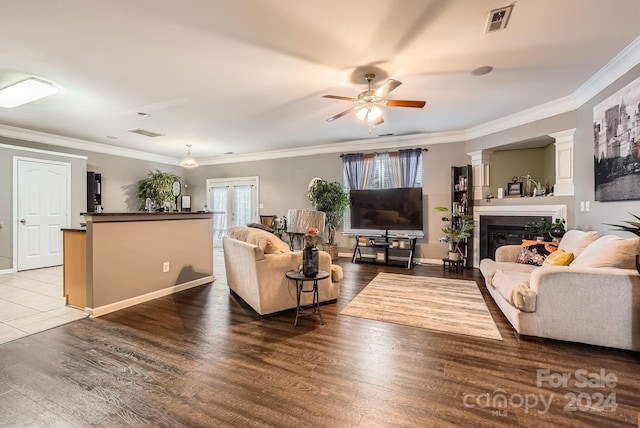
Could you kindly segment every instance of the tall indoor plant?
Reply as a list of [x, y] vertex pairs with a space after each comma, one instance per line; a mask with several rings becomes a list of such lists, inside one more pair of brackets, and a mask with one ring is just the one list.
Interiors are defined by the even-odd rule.
[[172, 191], [172, 183], [181, 179], [179, 176], [173, 173], [160, 171], [158, 168], [154, 171], [149, 171], [148, 176], [138, 182], [138, 191], [137, 196], [140, 201], [140, 210], [146, 210], [146, 200], [149, 199], [154, 203], [157, 210], [163, 210], [165, 203], [171, 203], [175, 201]]
[[[316, 177], [310, 184], [308, 190], [308, 196], [310, 201], [316, 210], [324, 212], [326, 216], [325, 222], [328, 229], [328, 247], [332, 247], [330, 252], [333, 259], [337, 258], [337, 253], [335, 241], [335, 231], [342, 221], [344, 212], [349, 205], [349, 196], [346, 190], [342, 184], [338, 182], [330, 182]], [[323, 245], [324, 250], [327, 246]]]
[[[459, 221], [453, 221], [453, 217], [448, 217], [444, 216], [440, 219], [445, 223], [441, 231], [446, 235], [440, 239], [440, 242], [449, 244], [449, 253], [448, 258], [451, 260], [458, 260], [460, 256], [465, 257], [465, 254], [461, 244], [466, 238], [469, 238], [474, 227], [473, 220], [473, 216], [468, 214], [463, 214], [458, 217]], [[447, 212], [450, 210], [446, 207], [438, 206], [433, 209], [438, 212]]]

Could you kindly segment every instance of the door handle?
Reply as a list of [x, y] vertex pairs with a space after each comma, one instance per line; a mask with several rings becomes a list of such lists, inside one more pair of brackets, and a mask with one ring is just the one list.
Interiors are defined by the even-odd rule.
[[21, 224], [26, 225], [26, 220], [25, 219], [21, 219], [20, 222]]

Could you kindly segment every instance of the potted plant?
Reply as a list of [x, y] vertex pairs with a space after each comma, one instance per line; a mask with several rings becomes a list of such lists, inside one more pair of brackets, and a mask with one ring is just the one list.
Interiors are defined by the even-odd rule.
[[[444, 216], [440, 219], [446, 224], [441, 230], [445, 233], [444, 237], [440, 238], [440, 242], [449, 244], [449, 249], [448, 260], [458, 260], [465, 257], [464, 251], [460, 244], [467, 238], [469, 238], [474, 227], [473, 220], [473, 216], [468, 214], [459, 215], [459, 221], [454, 225], [452, 221], [452, 218]], [[435, 211], [440, 212], [446, 212], [450, 211], [447, 207], [439, 206], [434, 208]]]
[[549, 236], [549, 233], [554, 226], [549, 220], [543, 217], [539, 220], [531, 222], [528, 222], [525, 226], [525, 230], [531, 232], [535, 234], [537, 240], [542, 241], [548, 240]]
[[629, 214], [639, 221], [624, 221], [625, 225], [615, 224], [611, 224], [605, 223], [606, 225], [613, 226], [617, 228], [616, 230], [629, 232], [634, 234], [640, 237], [640, 217], [633, 214]]
[[[617, 228], [616, 230], [629, 232], [635, 234], [636, 236], [640, 236], [640, 217], [636, 215], [629, 213], [633, 217], [638, 221], [622, 221], [627, 224], [611, 224], [605, 223], [606, 225], [613, 226]], [[640, 255], [636, 255], [636, 269], [640, 274]]]
[[560, 218], [556, 218], [549, 232], [549, 234], [554, 242], [559, 242], [566, 232], [565, 225], [565, 220]]
[[308, 196], [310, 201], [316, 210], [324, 212], [326, 217], [325, 223], [328, 228], [328, 244], [323, 244], [323, 249], [332, 255], [332, 260], [337, 260], [337, 246], [334, 242], [336, 229], [342, 222], [344, 211], [349, 205], [349, 196], [346, 190], [342, 184], [338, 182], [329, 182], [320, 178], [316, 178], [311, 181], [308, 190]]
[[137, 196], [140, 201], [140, 210], [144, 211], [147, 207], [146, 202], [148, 198], [154, 203], [157, 211], [164, 211], [165, 203], [173, 203], [175, 199], [172, 192], [172, 183], [181, 179], [179, 176], [173, 173], [164, 172], [157, 169], [154, 171], [149, 171], [147, 178], [143, 179], [138, 182], [138, 191]]

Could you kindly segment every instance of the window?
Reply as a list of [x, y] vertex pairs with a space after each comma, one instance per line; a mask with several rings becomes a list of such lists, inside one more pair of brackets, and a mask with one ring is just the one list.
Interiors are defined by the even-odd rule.
[[[412, 149], [410, 150], [401, 150], [397, 152], [373, 154], [357, 154], [343, 155], [343, 182], [348, 191], [353, 187], [360, 189], [382, 189], [404, 187], [422, 187], [422, 149]], [[367, 231], [351, 229], [350, 213], [348, 209], [344, 214], [343, 229], [344, 233], [361, 234], [382, 234], [386, 231], [367, 230]]]

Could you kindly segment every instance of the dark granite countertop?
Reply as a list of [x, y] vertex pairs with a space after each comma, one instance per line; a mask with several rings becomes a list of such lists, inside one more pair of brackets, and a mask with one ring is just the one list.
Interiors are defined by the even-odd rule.
[[186, 212], [184, 211], [152, 212], [142, 211], [138, 211], [136, 212], [114, 212], [92, 213], [81, 213], [81, 215], [88, 216], [97, 216], [101, 217], [112, 216], [121, 216], [126, 215], [130, 216], [143, 215], [190, 215], [214, 214], [213, 212], [197, 211]]

